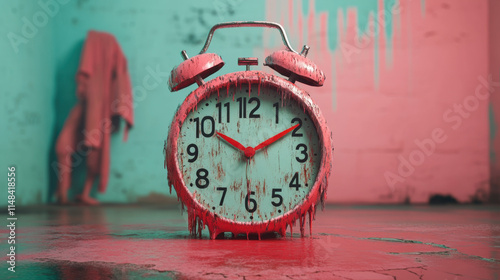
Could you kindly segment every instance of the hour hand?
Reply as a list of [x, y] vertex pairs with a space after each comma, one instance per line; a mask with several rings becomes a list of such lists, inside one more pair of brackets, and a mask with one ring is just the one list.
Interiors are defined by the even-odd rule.
[[219, 137], [223, 139], [237, 149], [243, 152], [245, 152], [245, 147], [237, 141], [221, 133], [217, 132], [216, 132]]

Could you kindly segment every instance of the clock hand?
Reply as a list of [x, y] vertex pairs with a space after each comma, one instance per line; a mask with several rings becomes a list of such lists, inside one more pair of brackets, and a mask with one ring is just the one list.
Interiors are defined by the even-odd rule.
[[225, 140], [226, 141], [234, 147], [243, 152], [245, 151], [245, 147], [237, 141], [221, 133], [217, 132], [216, 132], [218, 136]]
[[218, 136], [222, 138], [234, 147], [243, 152], [245, 156], [249, 159], [255, 154], [255, 149], [252, 147], [245, 147], [237, 141], [221, 133], [217, 132], [216, 132]]
[[265, 147], [273, 143], [287, 134], [294, 129], [300, 125], [298, 124], [295, 125], [285, 130], [266, 140], [255, 147], [254, 150], [256, 151]]

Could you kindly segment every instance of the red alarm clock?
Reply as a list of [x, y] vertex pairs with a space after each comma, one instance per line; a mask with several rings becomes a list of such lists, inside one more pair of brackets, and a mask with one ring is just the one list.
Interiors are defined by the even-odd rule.
[[[200, 53], [190, 59], [184, 51], [180, 52], [185, 60], [171, 71], [169, 86], [171, 91], [178, 91], [194, 83], [198, 83], [198, 88], [191, 92], [179, 107], [171, 124], [165, 147], [165, 161], [170, 189], [174, 187], [178, 197], [187, 208], [189, 232], [201, 236], [201, 232], [207, 225], [211, 240], [224, 233], [231, 233], [235, 236], [256, 234], [260, 240], [261, 234], [276, 232], [284, 237], [288, 226], [293, 237], [292, 227], [299, 219], [301, 236], [304, 236], [305, 219], [308, 214], [310, 229], [318, 201], [324, 202], [331, 168], [333, 147], [330, 132], [318, 106], [314, 103], [309, 94], [294, 83], [298, 82], [313, 86], [322, 86], [325, 79], [323, 72], [306, 56], [310, 47], [304, 46], [300, 54], [291, 48], [283, 28], [278, 23], [249, 21], [223, 23], [213, 26]], [[251, 71], [249, 66], [258, 65], [258, 58], [239, 58], [238, 65], [246, 65], [245, 71], [231, 73], [217, 77], [209, 81], [204, 80], [224, 66], [223, 58], [213, 53], [206, 53], [216, 29], [237, 27], [265, 27], [278, 29], [286, 49], [274, 52], [265, 59], [265, 64], [287, 78], [258, 71]]]

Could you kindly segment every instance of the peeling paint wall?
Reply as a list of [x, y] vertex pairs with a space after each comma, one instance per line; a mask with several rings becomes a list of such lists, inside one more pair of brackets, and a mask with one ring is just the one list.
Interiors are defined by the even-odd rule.
[[[486, 0], [387, 0], [367, 1], [363, 0], [315, 1], [308, 0], [260, 1], [226, 0], [202, 1], [188, 0], [181, 3], [156, 0], [146, 3], [130, 0], [118, 1], [74, 0], [46, 0], [42, 3], [58, 3], [59, 10], [48, 15], [48, 20], [26, 44], [19, 45], [19, 54], [15, 54], [6, 34], [11, 31], [21, 33], [24, 16], [31, 20], [38, 11], [45, 11], [37, 2], [9, 1], [0, 12], [2, 61], [0, 78], [7, 87], [1, 91], [1, 130], [9, 135], [0, 138], [2, 167], [14, 160], [27, 173], [19, 203], [28, 204], [49, 200], [57, 179], [51, 167], [53, 160], [53, 143], [76, 99], [74, 78], [86, 32], [90, 29], [112, 32], [117, 38], [127, 57], [134, 90], [136, 125], [125, 144], [117, 134], [112, 139], [111, 170], [107, 193], [97, 196], [103, 202], [126, 202], [149, 201], [152, 194], [168, 195], [168, 189], [162, 151], [169, 125], [178, 106], [195, 85], [173, 94], [167, 90], [168, 71], [181, 62], [180, 51], [185, 49], [190, 56], [199, 53], [210, 27], [219, 22], [241, 20], [273, 20], [284, 25], [295, 50], [307, 43], [312, 48], [308, 55], [327, 75], [325, 86], [319, 89], [303, 86], [320, 106], [334, 136], [335, 154], [328, 198], [330, 202], [380, 202], [384, 203], [425, 202], [435, 193], [451, 194], [463, 202], [486, 197], [489, 191], [489, 153], [492, 159], [493, 181], [498, 172], [495, 161], [500, 145], [495, 130], [500, 114], [495, 101], [488, 107], [488, 101], [471, 99], [482, 78], [493, 72], [500, 78], [498, 59], [489, 64], [489, 56], [498, 58], [496, 29], [498, 25]], [[226, 64], [216, 75], [242, 70], [237, 64], [237, 57], [256, 56], [261, 64], [265, 57], [281, 45], [277, 31], [250, 28], [242, 30], [218, 30], [208, 51], [221, 55]], [[82, 163], [74, 174], [74, 192], [82, 187], [86, 169]], [[456, 112], [455, 104], [472, 109], [462, 115]], [[258, 66], [260, 70], [273, 74], [269, 68]], [[489, 149], [488, 134], [494, 139]]]

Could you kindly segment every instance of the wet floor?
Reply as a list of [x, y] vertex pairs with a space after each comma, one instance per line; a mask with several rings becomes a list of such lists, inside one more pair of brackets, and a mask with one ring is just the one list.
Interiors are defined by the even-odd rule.
[[[51, 206], [25, 209], [17, 213], [17, 244], [15, 274], [7, 270], [5, 253], [0, 279], [258, 279], [500, 279], [500, 207], [474, 206], [461, 206], [421, 207], [403, 206], [327, 207], [324, 212], [318, 211], [311, 236], [300, 238], [298, 227], [294, 228], [294, 237], [269, 236], [262, 240], [233, 239], [209, 240], [207, 230], [202, 239], [189, 238], [187, 228], [187, 215], [181, 215], [180, 210], [174, 207], [150, 206], [115, 206], [82, 207], [75, 206], [61, 207]], [[2, 252], [8, 252], [6, 242], [2, 242]], [[10, 233], [3, 228], [0, 233], [5, 236]]]

